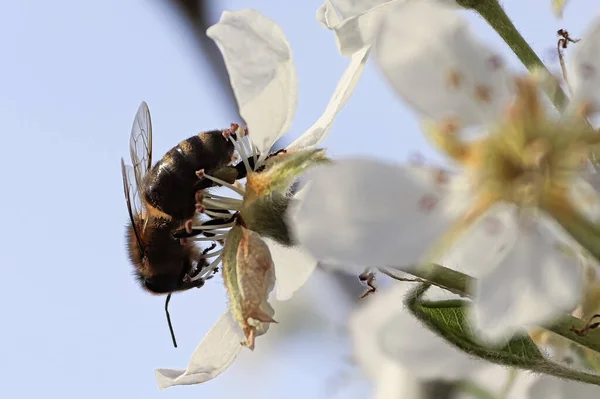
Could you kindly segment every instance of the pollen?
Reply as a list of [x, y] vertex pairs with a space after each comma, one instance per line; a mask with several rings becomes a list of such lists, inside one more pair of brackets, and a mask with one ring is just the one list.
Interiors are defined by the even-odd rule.
[[487, 86], [481, 85], [475, 87], [475, 91], [474, 95], [477, 100], [483, 103], [489, 103], [491, 102], [492, 94], [491, 88]]

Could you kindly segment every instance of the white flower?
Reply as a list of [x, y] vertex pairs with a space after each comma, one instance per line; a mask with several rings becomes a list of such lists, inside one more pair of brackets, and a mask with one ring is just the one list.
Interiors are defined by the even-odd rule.
[[580, 399], [597, 399], [600, 389], [597, 385], [580, 383], [548, 376], [541, 376], [533, 384], [530, 388], [528, 397], [531, 399], [569, 399], [573, 398]]
[[[600, 203], [599, 195], [583, 180], [582, 166], [599, 142], [597, 134], [582, 117], [587, 115], [598, 91], [576, 83], [574, 98], [580, 98], [578, 111], [566, 114], [562, 119], [551, 117], [542, 104], [535, 81], [530, 78], [516, 78], [502, 66], [501, 59], [470, 35], [466, 23], [450, 8], [428, 1], [408, 2], [394, 6], [380, 22], [373, 45], [378, 64], [394, 88], [427, 122], [425, 126], [431, 141], [460, 168], [457, 173], [422, 165], [398, 165], [358, 158], [344, 160], [312, 171], [304, 201], [290, 213], [296, 239], [316, 258], [344, 269], [348, 264], [369, 267], [393, 266], [403, 267], [422, 262], [444, 263], [450, 259], [478, 279], [471, 289], [474, 296], [471, 318], [479, 336], [486, 341], [503, 341], [526, 326], [544, 323], [576, 306], [581, 296], [583, 277], [579, 259], [564, 251], [564, 243], [581, 250], [558, 223], [589, 218]], [[461, 133], [461, 127], [484, 125], [489, 133], [476, 140], [465, 140]], [[596, 35], [582, 39], [591, 41], [578, 59], [599, 55], [593, 51], [600, 37]], [[592, 84], [597, 75], [589, 74], [577, 78]]]
[[[395, 7], [411, 0], [325, 0], [324, 4], [317, 10], [317, 20], [326, 28], [332, 30], [335, 34], [337, 45], [342, 55], [351, 56], [357, 51], [366, 47], [370, 47], [374, 41], [382, 20], [388, 14], [394, 11]], [[433, 1], [442, 3], [450, 7], [460, 8], [454, 0], [417, 0], [421, 1]], [[420, 24], [423, 28], [429, 24]]]
[[417, 287], [412, 283], [397, 283], [388, 288], [380, 290], [375, 294], [365, 298], [363, 303], [352, 314], [349, 324], [355, 355], [369, 378], [376, 382], [389, 364], [400, 365], [415, 378], [426, 380], [434, 379], [457, 380], [464, 378], [477, 369], [487, 364], [469, 356], [455, 347], [448, 345], [445, 340], [427, 329], [407, 311], [403, 303], [404, 297], [410, 288]]
[[[255, 170], [267, 164], [272, 145], [289, 129], [296, 110], [298, 82], [290, 47], [281, 28], [275, 23], [253, 9], [233, 12], [225, 11], [217, 24], [208, 29], [207, 33], [217, 44], [223, 55], [240, 112], [248, 126], [250, 134], [246, 137], [240, 128], [235, 133], [237, 138], [231, 137], [235, 147], [250, 171]], [[157, 369], [155, 373], [161, 389], [169, 386], [202, 383], [218, 376], [234, 361], [241, 349], [245, 336], [240, 326], [228, 309], [198, 346], [186, 370]], [[269, 248], [261, 253], [266, 257], [270, 256], [274, 262], [277, 300], [288, 300], [295, 291], [303, 285], [316, 266], [316, 260], [298, 248], [286, 247], [271, 239], [263, 238]], [[295, 141], [286, 148], [288, 153], [315, 147], [326, 137], [330, 130], [335, 116], [349, 98], [364, 67], [368, 48], [353, 57], [322, 116]], [[242, 200], [207, 194], [202, 199], [202, 203], [218, 209], [239, 210]], [[222, 230], [232, 227], [233, 223], [213, 227], [217, 236], [212, 238], [226, 241], [229, 232]], [[245, 189], [237, 185], [222, 184], [242, 196]], [[214, 257], [218, 256], [207, 270], [211, 269], [221, 261], [223, 254], [216, 250]], [[251, 234], [250, 239], [257, 243], [262, 239]], [[270, 307], [267, 302], [262, 309], [268, 314]], [[268, 277], [260, 282], [268, 289]], [[204, 176], [214, 180], [215, 176]], [[249, 165], [251, 159], [255, 164]]]

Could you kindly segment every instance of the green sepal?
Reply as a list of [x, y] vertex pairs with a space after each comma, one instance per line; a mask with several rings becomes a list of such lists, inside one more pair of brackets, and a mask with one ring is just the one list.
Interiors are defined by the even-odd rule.
[[310, 168], [317, 165], [330, 162], [325, 156], [325, 151], [322, 149], [312, 149], [308, 150], [301, 150], [279, 155], [273, 158], [273, 163], [268, 166], [262, 173], [269, 182], [271, 192], [286, 193], [296, 179]]
[[285, 218], [285, 214], [292, 199], [278, 192], [273, 192], [265, 196], [260, 197], [244, 206], [240, 212], [240, 214], [247, 228], [256, 232], [263, 237], [268, 237], [273, 239], [284, 246], [288, 246], [292, 245], [290, 234]]
[[226, 289], [229, 298], [230, 308], [235, 318], [239, 321], [242, 317], [242, 309], [241, 307], [242, 299], [238, 284], [237, 259], [237, 251], [243, 235], [241, 226], [234, 226], [228, 234], [223, 249], [222, 274]]

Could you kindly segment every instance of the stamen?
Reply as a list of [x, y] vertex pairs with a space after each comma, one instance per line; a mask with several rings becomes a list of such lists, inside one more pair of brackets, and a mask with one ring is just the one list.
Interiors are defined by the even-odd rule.
[[223, 251], [223, 249], [221, 249], [205, 254], [201, 255], [198, 259], [204, 259], [211, 258], [217, 256], [219, 256]]
[[212, 181], [223, 186], [228, 188], [242, 196], [244, 195], [244, 190], [241, 190], [233, 185], [229, 183], [215, 177], [209, 175], [204, 172], [204, 169], [200, 169], [202, 170], [196, 171], [196, 174], [200, 180], [201, 179], [207, 178]]
[[223, 240], [226, 239], [228, 231], [227, 233], [215, 235], [210, 237], [204, 237], [192, 238], [188, 238], [188, 240], [193, 241], [203, 242], [208, 241], [217, 241], [223, 239]]
[[237, 133], [238, 137], [238, 141], [248, 156], [246, 157], [254, 156], [254, 151], [251, 140], [248, 137], [247, 129], [246, 129], [239, 127]]
[[216, 236], [212, 237], [215, 241], [219, 241], [218, 240], [217, 236], [221, 235], [225, 235], [225, 236], [229, 233], [230, 229], [230, 228], [225, 229], [227, 230], [223, 230], [219, 229], [210, 231], [210, 233], [215, 235]]
[[221, 261], [223, 257], [224, 256], [220, 255], [216, 259], [207, 266], [197, 275], [190, 279], [190, 281], [195, 281], [199, 279], [204, 279], [208, 274], [213, 273], [215, 268]]
[[231, 197], [223, 196], [212, 193], [205, 192], [204, 195], [205, 198], [217, 200], [233, 201], [240, 202], [241, 204], [242, 200], [240, 199], [233, 198]]
[[452, 69], [447, 72], [446, 80], [448, 87], [455, 90], [459, 88], [463, 81], [463, 77], [462, 75], [459, 71]]
[[205, 210], [203, 213], [214, 218], [228, 218], [232, 215], [231, 214], [222, 212], [218, 212], [211, 210], [205, 209]]
[[235, 220], [229, 223], [217, 225], [213, 225], [203, 226], [204, 225], [196, 226], [192, 226], [191, 229], [194, 230], [202, 230], [200, 231], [213, 230], [219, 228], [233, 227], [234, 226], [236, 221]]
[[237, 140], [230, 136], [230, 140], [233, 144], [235, 149], [240, 155], [245, 166], [247, 171], [248, 171], [252, 170], [248, 162], [248, 155], [244, 146], [240, 144]]

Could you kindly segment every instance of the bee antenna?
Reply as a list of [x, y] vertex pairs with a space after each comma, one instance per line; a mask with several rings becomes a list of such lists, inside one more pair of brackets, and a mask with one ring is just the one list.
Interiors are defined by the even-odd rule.
[[172, 341], [175, 348], [177, 348], [177, 344], [174, 332], [171, 321], [170, 315], [168, 310], [168, 306], [171, 298], [171, 293], [169, 293], [166, 298], [165, 305], [165, 310], [169, 328], [171, 335]]

